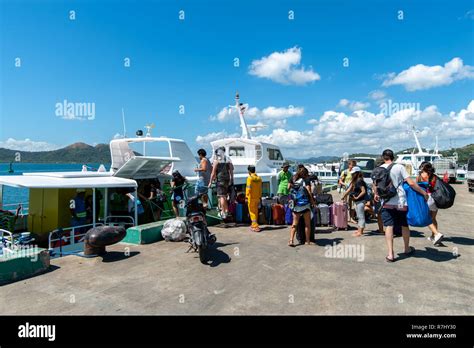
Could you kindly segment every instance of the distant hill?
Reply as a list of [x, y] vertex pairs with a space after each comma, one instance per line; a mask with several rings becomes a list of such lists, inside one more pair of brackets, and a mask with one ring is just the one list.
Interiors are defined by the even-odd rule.
[[110, 163], [110, 153], [109, 146], [105, 144], [100, 144], [93, 146], [84, 143], [78, 142], [61, 149], [51, 151], [33, 152], [13, 150], [0, 148], [0, 162], [8, 163], [14, 161], [17, 153], [20, 153], [21, 157], [21, 162], [30, 163], [105, 163], [103, 164]]
[[[21, 153], [21, 162], [30, 163], [103, 163], [105, 164], [110, 163], [110, 152], [108, 144], [100, 144], [93, 146], [80, 142], [78, 142], [61, 149], [51, 151], [33, 152], [13, 150], [0, 148], [0, 163], [7, 163], [15, 161], [15, 153]], [[459, 164], [466, 164], [470, 154], [474, 152], [474, 144], [470, 144], [459, 148], [439, 151], [444, 156], [452, 156], [453, 152], [457, 152], [459, 157]], [[334, 156], [321, 156], [317, 157], [312, 157], [304, 159], [288, 158], [286, 159], [292, 163], [313, 163], [336, 162], [340, 160], [340, 157]], [[377, 157], [381, 154], [374, 154], [355, 153], [348, 157]], [[410, 152], [414, 149], [409, 147], [409, 149], [398, 151], [397, 154], [407, 151]]]

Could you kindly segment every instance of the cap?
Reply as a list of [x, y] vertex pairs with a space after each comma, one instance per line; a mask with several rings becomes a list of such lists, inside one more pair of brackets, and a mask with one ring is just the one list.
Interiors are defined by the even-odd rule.
[[282, 166], [281, 167], [281, 168], [290, 167], [290, 164], [288, 162], [284, 162]]
[[350, 172], [352, 174], [358, 172], [362, 171], [361, 170], [361, 168], [357, 166], [356, 166], [352, 168]]

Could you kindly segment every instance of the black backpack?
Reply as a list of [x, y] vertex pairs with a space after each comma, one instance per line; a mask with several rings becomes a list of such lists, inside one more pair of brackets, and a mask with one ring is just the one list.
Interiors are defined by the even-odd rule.
[[436, 179], [432, 194], [431, 195], [436, 204], [436, 207], [440, 209], [446, 209], [451, 207], [454, 203], [456, 193], [452, 186], [445, 182], [436, 175]]
[[377, 193], [380, 198], [384, 200], [388, 200], [393, 197], [397, 196], [397, 188], [394, 186], [390, 176], [390, 172], [395, 163], [391, 163], [387, 168], [380, 166], [375, 168], [372, 173], [371, 177], [377, 189]]

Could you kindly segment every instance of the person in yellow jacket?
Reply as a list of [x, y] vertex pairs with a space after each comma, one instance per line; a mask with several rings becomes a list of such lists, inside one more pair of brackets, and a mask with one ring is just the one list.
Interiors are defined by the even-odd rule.
[[251, 220], [251, 230], [255, 232], [259, 232], [261, 231], [259, 227], [258, 222], [259, 205], [261, 200], [262, 192], [262, 180], [256, 173], [255, 166], [249, 165], [248, 168], [249, 177], [247, 178], [246, 185], [246, 198], [248, 206], [250, 216]]

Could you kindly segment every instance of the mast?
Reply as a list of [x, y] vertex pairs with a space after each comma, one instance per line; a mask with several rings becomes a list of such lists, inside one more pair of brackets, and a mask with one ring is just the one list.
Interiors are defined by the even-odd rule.
[[242, 129], [242, 138], [247, 139], [251, 139], [250, 133], [249, 133], [247, 125], [245, 121], [244, 114], [246, 110], [246, 106], [245, 106], [241, 103], [240, 102], [239, 94], [240, 93], [236, 92], [235, 102], [236, 101], [235, 107], [237, 110], [239, 114], [240, 121], [240, 125]]
[[416, 134], [416, 130], [414, 126], [412, 129], [412, 132], [414, 136], [418, 150], [420, 154], [424, 152], [423, 151], [420, 144], [419, 140]]

